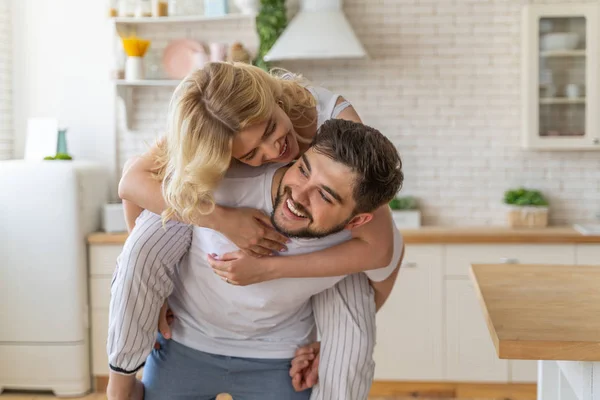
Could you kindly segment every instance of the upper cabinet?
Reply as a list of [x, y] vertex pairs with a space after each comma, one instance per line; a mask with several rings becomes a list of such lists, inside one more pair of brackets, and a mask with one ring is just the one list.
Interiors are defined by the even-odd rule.
[[530, 5], [525, 7], [523, 14], [522, 41], [523, 147], [531, 149], [563, 150], [588, 149], [600, 149], [598, 94], [598, 76], [600, 72], [598, 61], [598, 19], [599, 7], [594, 4], [569, 4], [567, 5]]

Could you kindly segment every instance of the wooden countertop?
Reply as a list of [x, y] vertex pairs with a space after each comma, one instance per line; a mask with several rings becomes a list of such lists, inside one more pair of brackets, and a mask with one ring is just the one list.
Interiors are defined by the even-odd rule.
[[[547, 244], [556, 243], [600, 243], [600, 236], [585, 236], [570, 227], [551, 227], [540, 229], [515, 229], [500, 227], [424, 227], [419, 229], [401, 230], [406, 243], [411, 244], [476, 244], [529, 243]], [[111, 234], [100, 232], [88, 235], [88, 244], [123, 244], [127, 237], [126, 233]]]
[[502, 359], [587, 361], [600, 361], [600, 266], [561, 266], [502, 264], [500, 265], [472, 265], [471, 273], [498, 356]]

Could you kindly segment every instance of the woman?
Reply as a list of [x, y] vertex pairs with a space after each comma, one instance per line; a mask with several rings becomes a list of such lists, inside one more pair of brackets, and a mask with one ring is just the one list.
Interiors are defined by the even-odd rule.
[[[271, 75], [255, 67], [244, 64], [211, 63], [184, 80], [173, 95], [167, 138], [146, 155], [128, 163], [119, 186], [119, 195], [125, 201], [128, 220], [131, 225], [142, 208], [183, 222], [215, 229], [224, 234], [246, 254], [225, 255], [221, 260], [211, 260], [216, 273], [232, 284], [248, 284], [286, 277], [313, 277], [346, 275], [388, 266], [394, 252], [393, 225], [387, 206], [376, 211], [373, 222], [357, 230], [352, 240], [321, 252], [291, 257], [260, 257], [284, 250], [287, 239], [273, 229], [267, 216], [256, 210], [242, 209], [226, 209], [215, 204], [211, 193], [229, 168], [257, 167], [270, 162], [284, 163], [292, 161], [307, 149], [319, 126], [330, 117], [362, 122], [348, 101], [322, 88], [314, 87], [288, 73], [281, 76]], [[329, 387], [333, 367], [327, 359], [322, 359], [319, 373], [321, 388], [313, 392], [313, 398], [366, 398], [368, 384], [358, 390], [350, 384], [354, 379], [372, 380], [373, 363], [371, 358], [358, 368], [355, 364], [348, 383]], [[328, 329], [323, 329], [327, 304], [321, 301], [315, 316], [322, 335], [324, 358], [331, 353], [336, 341]], [[297, 359], [293, 372], [296, 388], [313, 385], [316, 378], [298, 373], [301, 368], [307, 366], [309, 355]], [[368, 325], [359, 330], [368, 338], [364, 342], [370, 356], [374, 342], [373, 316], [359, 316]], [[361, 296], [365, 302], [372, 301], [372, 294], [364, 284]], [[348, 308], [348, 302], [342, 298], [344, 290], [337, 290], [338, 302]], [[367, 280], [362, 274], [352, 278]], [[347, 285], [349, 281], [345, 280], [338, 285]], [[357, 311], [348, 309], [348, 316]], [[347, 368], [338, 363], [337, 368]]]

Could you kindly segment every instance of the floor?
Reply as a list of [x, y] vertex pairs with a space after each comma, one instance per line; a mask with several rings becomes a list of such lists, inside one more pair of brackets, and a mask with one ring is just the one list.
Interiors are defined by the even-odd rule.
[[[52, 396], [33, 394], [6, 394], [0, 395], [0, 400], [42, 400], [57, 399]], [[105, 395], [101, 394], [93, 394], [88, 396], [80, 398], [69, 398], [69, 400], [106, 400]], [[415, 400], [415, 397], [373, 397], [368, 400]], [[231, 400], [231, 397], [225, 395], [217, 398], [217, 400]], [[418, 398], [421, 400], [426, 400], [428, 399], [422, 398]], [[468, 400], [466, 399], [453, 399], [456, 400]], [[434, 400], [442, 400], [437, 398]]]

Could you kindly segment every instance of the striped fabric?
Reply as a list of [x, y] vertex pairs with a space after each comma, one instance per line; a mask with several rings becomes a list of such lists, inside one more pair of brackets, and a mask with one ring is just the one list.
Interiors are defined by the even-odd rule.
[[[132, 231], [118, 260], [111, 287], [111, 297], [107, 349], [111, 370], [123, 374], [133, 374], [143, 366], [146, 358], [152, 350], [156, 335], [158, 317], [161, 307], [173, 288], [171, 276], [176, 272], [176, 265], [187, 252], [191, 244], [192, 227], [170, 220], [163, 229], [160, 217], [145, 210], [136, 222], [136, 228]], [[372, 289], [365, 274], [355, 274], [344, 279], [334, 287], [313, 297], [312, 304], [322, 343], [319, 376], [319, 383], [313, 390], [310, 400], [366, 400], [374, 374], [373, 350], [375, 342], [375, 307]]]

